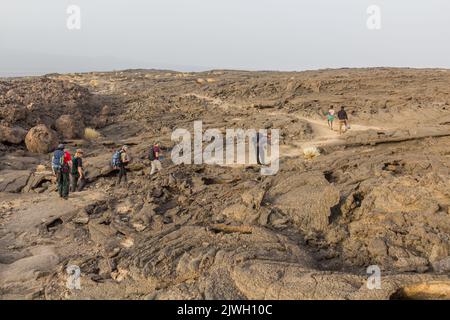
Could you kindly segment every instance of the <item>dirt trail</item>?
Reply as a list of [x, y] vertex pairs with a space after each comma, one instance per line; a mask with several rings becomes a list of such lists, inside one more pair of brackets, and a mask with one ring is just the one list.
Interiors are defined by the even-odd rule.
[[319, 145], [330, 144], [339, 141], [339, 135], [336, 129], [336, 124], [331, 131], [327, 124], [324, 120], [317, 120], [297, 115], [298, 119], [308, 122], [312, 129], [314, 135], [314, 139], [303, 144], [303, 148], [310, 146], [315, 146]]
[[[320, 120], [306, 117], [299, 115], [295, 115], [299, 119], [308, 122], [312, 129], [314, 138], [312, 140], [295, 142], [294, 145], [280, 147], [280, 153], [282, 157], [291, 157], [302, 156], [304, 148], [315, 147], [344, 143], [343, 136], [339, 134], [339, 124], [336, 120], [333, 125], [333, 131], [328, 126], [326, 120]], [[363, 131], [372, 130], [385, 131], [389, 129], [375, 126], [369, 126], [358, 124], [351, 124], [351, 131]]]
[[[300, 119], [306, 121], [310, 124], [312, 128], [314, 133], [315, 138], [309, 142], [314, 143], [322, 143], [329, 144], [333, 142], [338, 141], [340, 136], [338, 132], [339, 128], [339, 122], [336, 120], [333, 125], [333, 130], [330, 130], [326, 121], [327, 120], [319, 120], [305, 117], [298, 115], [296, 116]], [[358, 124], [354, 124], [349, 121], [351, 127], [350, 131], [362, 131], [373, 130], [382, 131], [386, 131], [389, 129], [385, 128], [376, 126], [370, 126]]]
[[[339, 135], [339, 124], [337, 120], [335, 121], [333, 130], [329, 129], [326, 119], [316, 119], [305, 117], [301, 115], [294, 115], [300, 120], [308, 122], [312, 129], [314, 137], [312, 140], [295, 142], [294, 146], [288, 145], [280, 146], [280, 157], [297, 157], [302, 155], [305, 148], [314, 147], [343, 143], [342, 135]], [[184, 95], [185, 96], [191, 96], [203, 100], [205, 100], [225, 110], [229, 109], [230, 107], [237, 108], [237, 105], [232, 105], [218, 98], [214, 98], [192, 92]], [[371, 130], [386, 131], [389, 129], [376, 126], [370, 126], [351, 123], [351, 131], [364, 131]], [[272, 112], [268, 115], [278, 116], [280, 114], [276, 112]]]

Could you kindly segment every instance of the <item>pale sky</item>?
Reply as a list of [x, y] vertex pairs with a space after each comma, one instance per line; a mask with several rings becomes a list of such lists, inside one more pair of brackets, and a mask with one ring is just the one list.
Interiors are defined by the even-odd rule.
[[[213, 69], [278, 70], [299, 70], [328, 68], [389, 66], [404, 67], [433, 67], [450, 68], [450, 0], [444, 0], [82, 0], [0, 0], [0, 76], [68, 72], [96, 71], [132, 68], [160, 68], [193, 71]], [[81, 8], [81, 30], [68, 30], [66, 23], [68, 16], [67, 7], [72, 4]], [[378, 5], [381, 10], [381, 30], [369, 30], [365, 24], [369, 16], [366, 11], [370, 5]]]

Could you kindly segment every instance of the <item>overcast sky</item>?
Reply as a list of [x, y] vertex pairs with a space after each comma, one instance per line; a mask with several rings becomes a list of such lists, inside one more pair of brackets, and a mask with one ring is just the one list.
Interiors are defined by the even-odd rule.
[[[93, 71], [133, 68], [163, 68], [193, 71], [217, 68], [259, 70], [297, 70], [346, 67], [393, 66], [450, 68], [450, 0], [0, 0], [0, 76], [62, 72]], [[66, 25], [68, 15], [66, 11], [70, 4], [78, 5], [81, 10], [81, 30], [69, 30]], [[366, 11], [373, 3], [381, 8], [381, 30], [368, 30], [366, 23], [369, 16]]]

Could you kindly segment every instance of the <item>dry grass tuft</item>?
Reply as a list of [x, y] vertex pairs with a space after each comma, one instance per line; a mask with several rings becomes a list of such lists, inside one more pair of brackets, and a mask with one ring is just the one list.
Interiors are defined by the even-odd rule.
[[314, 159], [320, 155], [320, 152], [318, 148], [316, 147], [308, 147], [303, 149], [304, 158], [308, 160]]
[[84, 135], [87, 140], [95, 140], [102, 136], [101, 135], [98, 131], [92, 128], [85, 128]]

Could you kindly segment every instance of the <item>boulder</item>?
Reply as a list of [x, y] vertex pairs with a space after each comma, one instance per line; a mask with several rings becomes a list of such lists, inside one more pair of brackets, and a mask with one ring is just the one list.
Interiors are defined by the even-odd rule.
[[86, 176], [89, 181], [95, 181], [98, 177], [110, 175], [114, 170], [111, 166], [111, 159], [112, 155], [108, 153], [105, 153], [95, 157], [90, 157], [86, 162], [85, 168], [85, 172]]
[[23, 107], [9, 106], [7, 107], [0, 107], [0, 118], [1, 118], [12, 124], [26, 119], [27, 115], [27, 109]]
[[9, 127], [0, 125], [0, 142], [12, 144], [19, 144], [23, 142], [27, 133], [27, 131], [26, 130], [19, 127]]
[[105, 105], [101, 110], [100, 115], [93, 121], [94, 127], [98, 129], [101, 128], [105, 127], [110, 121], [109, 120], [110, 115], [111, 117], [112, 112], [111, 107], [107, 105]]
[[36, 189], [40, 188], [44, 185], [49, 183], [52, 184], [56, 183], [56, 178], [52, 172], [50, 171], [35, 171], [30, 177], [26, 185], [23, 189], [23, 192], [29, 192]]
[[108, 123], [108, 117], [106, 116], [100, 115], [99, 117], [94, 120], [93, 119], [93, 124], [96, 129], [100, 129], [105, 127]]
[[73, 139], [83, 137], [84, 125], [81, 120], [79, 120], [75, 119], [72, 115], [62, 115], [56, 120], [55, 125], [58, 132], [66, 139]]
[[50, 129], [44, 125], [39, 125], [32, 128], [28, 133], [25, 138], [25, 142], [27, 149], [31, 152], [38, 153], [42, 153], [44, 154], [52, 151], [56, 148], [58, 144], [58, 140], [56, 132]]
[[31, 172], [27, 170], [5, 170], [0, 172], [0, 192], [9, 192], [16, 193], [21, 191], [26, 185], [30, 176]]

